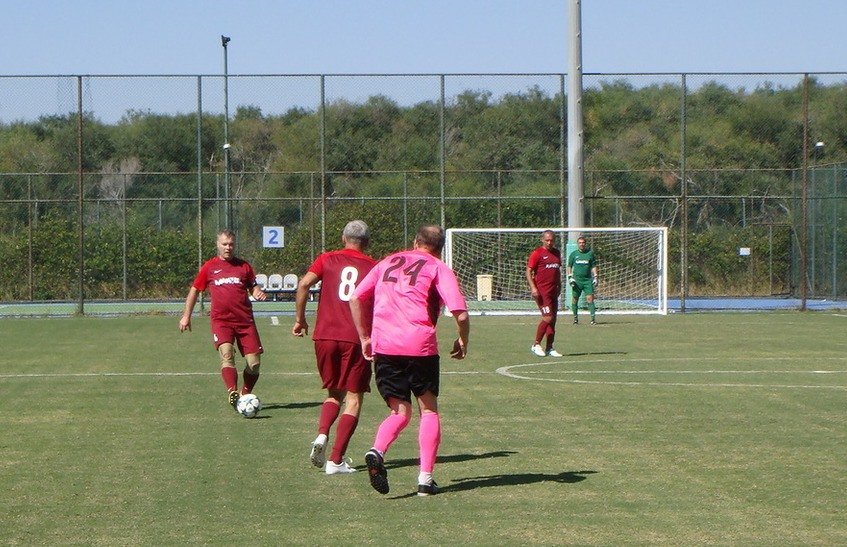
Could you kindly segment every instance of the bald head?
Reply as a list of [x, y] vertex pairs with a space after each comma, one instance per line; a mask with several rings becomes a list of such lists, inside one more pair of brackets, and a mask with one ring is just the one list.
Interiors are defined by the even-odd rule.
[[435, 225], [424, 225], [419, 228], [415, 238], [415, 247], [423, 249], [436, 256], [440, 255], [445, 243], [445, 233], [442, 227]]

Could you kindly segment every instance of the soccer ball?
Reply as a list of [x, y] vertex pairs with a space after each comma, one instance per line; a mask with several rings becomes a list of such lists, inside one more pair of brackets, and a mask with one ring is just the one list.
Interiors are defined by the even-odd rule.
[[246, 418], [254, 418], [262, 408], [262, 404], [258, 397], [252, 393], [243, 395], [239, 398], [236, 404], [236, 410]]

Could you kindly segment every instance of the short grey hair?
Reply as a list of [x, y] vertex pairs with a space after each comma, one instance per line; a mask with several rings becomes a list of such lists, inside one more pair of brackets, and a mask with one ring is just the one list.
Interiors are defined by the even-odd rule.
[[362, 246], [366, 246], [369, 241], [369, 230], [367, 224], [360, 220], [353, 220], [348, 222], [344, 228], [342, 234], [348, 241], [355, 242]]

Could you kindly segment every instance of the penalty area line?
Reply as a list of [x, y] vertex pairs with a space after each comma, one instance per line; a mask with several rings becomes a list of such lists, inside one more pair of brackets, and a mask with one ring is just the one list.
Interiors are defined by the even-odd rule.
[[837, 385], [833, 386], [819, 385], [790, 384], [732, 383], [725, 382], [713, 383], [638, 381], [588, 380], [568, 378], [553, 378], [538, 376], [544, 374], [660, 374], [664, 373], [679, 374], [742, 374], [762, 372], [771, 373], [788, 373], [825, 374], [842, 373], [846, 371], [723, 371], [717, 370], [705, 371], [577, 371], [534, 372], [530, 371], [518, 373], [512, 371], [516, 369], [553, 364], [558, 364], [558, 362], [545, 362], [541, 363], [529, 363], [512, 365], [498, 368], [495, 373], [512, 379], [576, 384], [609, 385], [620, 386], [675, 387], [715, 387], [722, 388], [726, 387], [790, 389], [814, 389], [847, 390], [847, 386]]
[[809, 371], [801, 370], [704, 370], [700, 371], [694, 370], [569, 370], [545, 371], [529, 371], [522, 373], [533, 375], [547, 375], [558, 374], [562, 375], [573, 374], [677, 374], [736, 374], [740, 375], [753, 374], [836, 374], [847, 373], [847, 370], [813, 370]]

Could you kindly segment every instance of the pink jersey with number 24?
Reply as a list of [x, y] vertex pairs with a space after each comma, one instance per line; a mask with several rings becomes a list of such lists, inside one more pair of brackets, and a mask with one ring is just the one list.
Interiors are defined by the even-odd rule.
[[374, 299], [374, 312], [371, 338], [373, 351], [382, 355], [430, 356], [438, 354], [436, 324], [442, 304], [452, 312], [465, 311], [467, 306], [454, 273], [447, 265], [437, 258], [423, 251], [411, 250], [389, 255], [375, 266], [356, 288], [354, 294], [360, 300]]

